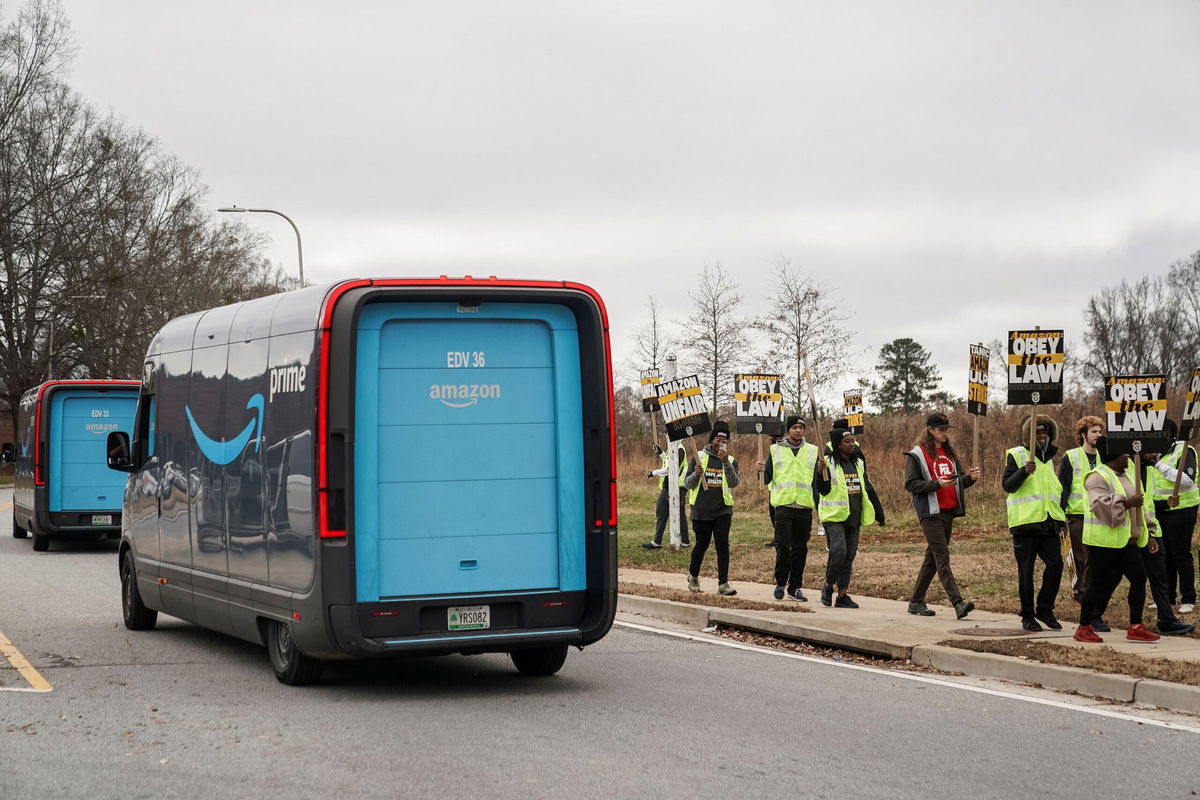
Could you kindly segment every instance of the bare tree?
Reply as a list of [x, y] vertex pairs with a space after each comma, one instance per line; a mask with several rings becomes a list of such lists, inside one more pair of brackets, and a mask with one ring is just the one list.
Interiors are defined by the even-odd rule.
[[[1083, 367], [1094, 378], [1135, 372], [1165, 375], [1169, 385], [1178, 385], [1189, 376], [1200, 340], [1194, 317], [1189, 317], [1185, 276], [1187, 267], [1183, 265], [1176, 274], [1176, 283], [1185, 284], [1183, 288], [1174, 287], [1171, 280], [1163, 276], [1144, 277], [1132, 283], [1123, 280], [1119, 286], [1105, 288], [1089, 300], [1085, 310], [1086, 329], [1083, 336], [1089, 351]], [[1178, 313], [1183, 315], [1182, 325]]]
[[673, 341], [666, 333], [660, 317], [659, 307], [654, 297], [650, 296], [647, 301], [648, 317], [645, 325], [635, 333], [635, 357], [641, 369], [662, 369], [664, 359], [674, 345]]
[[719, 403], [732, 398], [732, 375], [750, 359], [750, 345], [745, 333], [745, 321], [737, 316], [743, 297], [737, 292], [738, 286], [719, 264], [712, 267], [703, 267], [696, 287], [689, 295], [693, 304], [693, 312], [681, 325], [682, 332], [680, 346], [684, 352], [688, 370], [697, 372], [711, 399], [713, 417], [716, 418]]

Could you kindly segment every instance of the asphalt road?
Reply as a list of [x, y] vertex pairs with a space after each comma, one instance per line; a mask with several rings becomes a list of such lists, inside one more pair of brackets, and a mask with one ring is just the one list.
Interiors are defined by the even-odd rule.
[[23, 677], [0, 658], [0, 798], [169, 798], [626, 797], [954, 797], [1181, 797], [1200, 790], [1195, 763], [1200, 734], [930, 683], [618, 627], [597, 646], [571, 654], [558, 677], [535, 679], [519, 677], [505, 656], [455, 657], [333, 665], [319, 686], [291, 689], [274, 681], [263, 649], [162, 616], [156, 631], [134, 633], [121, 626], [114, 542], [53, 543], [48, 553], [32, 553], [29, 541], [10, 538], [7, 490], [0, 497], [0, 631], [54, 687], [34, 694]]

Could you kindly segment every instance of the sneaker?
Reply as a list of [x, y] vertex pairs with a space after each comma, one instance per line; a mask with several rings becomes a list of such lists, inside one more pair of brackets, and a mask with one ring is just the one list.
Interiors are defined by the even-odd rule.
[[698, 577], [689, 576], [688, 581], [688, 590], [692, 592], [700, 592], [701, 590]]
[[1169, 636], [1177, 636], [1184, 635], [1195, 629], [1194, 625], [1188, 624], [1176, 619], [1157, 622], [1157, 627], [1159, 634]]
[[1179, 613], [1184, 614], [1189, 614], [1195, 611], [1195, 603], [1184, 603], [1178, 609]]
[[855, 609], [860, 607], [848, 594], [844, 595], [839, 595], [834, 603], [834, 606], [840, 608], [850, 608]]
[[718, 595], [733, 596], [737, 594], [736, 590], [732, 588], [728, 582], [724, 582], [719, 584], [717, 591]]
[[1127, 630], [1127, 640], [1145, 642], [1151, 642], [1159, 640], [1161, 636], [1146, 629], [1144, 624], [1139, 623], [1131, 626]]
[[1098, 636], [1091, 625], [1083, 625], [1078, 628], [1072, 637], [1077, 641], [1088, 643], [1102, 643], [1104, 639]]
[[927, 604], [922, 601], [920, 602], [910, 602], [906, 611], [910, 614], [928, 617], [935, 616], [936, 612], [928, 608]]
[[1022, 629], [1028, 632], [1041, 632], [1043, 629], [1036, 619], [1033, 617], [1022, 617]]
[[783, 600], [785, 593], [785, 588], [782, 586], [777, 586], [774, 588], [773, 595], [774, 599], [779, 600]]
[[1042, 623], [1048, 628], [1054, 630], [1062, 630], [1063, 626], [1062, 625], [1051, 611], [1047, 611], [1039, 614], [1035, 614], [1034, 618]]
[[661, 550], [663, 545], [653, 542], [645, 543], [642, 546], [642, 547], [649, 550]]
[[765, 548], [776, 548], [777, 546], [777, 542], [773, 540], [766, 543], [764, 545]]
[[801, 588], [797, 587], [798, 588], [791, 589], [787, 591], [786, 596], [788, 599], [800, 602], [807, 602], [807, 598], [803, 594]]
[[822, 589], [820, 597], [820, 603], [826, 607], [830, 607], [832, 603], [833, 586], [830, 584], [826, 584]]
[[1154, 610], [1158, 607], [1156, 603], [1154, 602], [1150, 602], [1147, 606], [1148, 609]]
[[964, 619], [975, 607], [972, 602], [961, 600], [954, 604], [954, 607], [957, 619]]
[[1111, 631], [1111, 627], [1100, 618], [1095, 618], [1088, 627], [1097, 632], [1106, 633]]
[[681, 543], [681, 547], [683, 548], [687, 548], [692, 547], [692, 542], [688, 541], [682, 541]]

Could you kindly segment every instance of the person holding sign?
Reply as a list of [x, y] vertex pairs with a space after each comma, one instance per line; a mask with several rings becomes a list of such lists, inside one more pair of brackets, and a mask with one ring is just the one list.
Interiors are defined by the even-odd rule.
[[[830, 478], [828, 490], [820, 495], [819, 508], [829, 550], [825, 582], [820, 598], [822, 605], [843, 608], [859, 608], [848, 593], [853, 563], [857, 553], [860, 529], [875, 522], [884, 525], [884, 512], [874, 488], [867, 478], [864, 461], [854, 455], [857, 450], [855, 436], [848, 429], [835, 428], [829, 433], [833, 453], [827, 456]], [[836, 584], [837, 598], [833, 601], [833, 591]], [[865, 490], [867, 502], [862, 498]]]
[[[655, 444], [654, 447], [661, 460], [660, 468], [646, 473], [646, 477], [658, 477], [660, 490], [656, 503], [656, 526], [652, 542], [643, 544], [643, 548], [656, 550], [662, 548], [663, 535], [669, 522], [669, 486], [677, 483], [681, 512], [685, 508], [686, 494], [684, 483], [687, 472], [687, 459], [683, 445], [678, 445], [678, 454], [679, 472], [677, 481], [668, 481], [667, 477], [670, 471], [670, 459], [668, 453]], [[690, 547], [686, 517], [682, 512], [679, 516], [679, 525], [682, 547]]]
[[974, 604], [963, 599], [950, 566], [949, 546], [954, 518], [965, 516], [965, 490], [981, 479], [981, 468], [963, 469], [949, 440], [950, 423], [945, 413], [934, 413], [928, 417], [926, 430], [912, 450], [906, 453], [905, 489], [912, 493], [914, 506], [927, 543], [926, 551], [907, 610], [911, 615], [932, 616], [936, 613], [926, 605], [926, 593], [934, 575], [939, 577], [958, 619], [966, 617], [974, 608]]
[[778, 600], [786, 598], [801, 602], [808, 601], [802, 591], [803, 575], [806, 563], [816, 497], [829, 492], [829, 481], [825, 458], [819, 458], [817, 447], [805, 441], [806, 423], [802, 417], [793, 414], [785, 419], [786, 439], [770, 447], [770, 459], [765, 462], [757, 462], [756, 467], [763, 472], [764, 482], [770, 489], [770, 504], [774, 509], [776, 552], [774, 597]]
[[[1063, 628], [1053, 613], [1063, 571], [1059, 532], [1067, 520], [1061, 505], [1062, 487], [1054, 468], [1053, 457], [1058, 452], [1054, 442], [1058, 427], [1049, 417], [1038, 417], [1035, 434], [1036, 444], [1032, 454], [1023, 443], [1006, 451], [1006, 464], [1001, 483], [1007, 495], [1006, 503], [1007, 519], [1018, 569], [1018, 584], [1021, 607], [1022, 629], [1031, 632], [1042, 631], [1039, 621], [1055, 631]], [[1034, 599], [1034, 571], [1038, 558], [1044, 565], [1041, 589]], [[1021, 423], [1022, 441], [1028, 441], [1031, 418], [1027, 417]]]
[[[1147, 576], [1151, 594], [1156, 604], [1152, 606], [1157, 612], [1157, 630], [1162, 635], [1183, 636], [1195, 629], [1193, 625], [1184, 623], [1175, 616], [1169, 595], [1161, 528], [1154, 504], [1148, 502], [1144, 507], [1149, 535], [1148, 544], [1139, 550]], [[1177, 472], [1160, 459], [1160, 453], [1142, 453], [1142, 481], [1148, 496], [1155, 496], [1164, 485], [1168, 492], [1173, 491]], [[1187, 490], [1196, 486], [1186, 475], [1181, 478], [1181, 489]]]
[[1197, 464], [1197, 451], [1184, 441], [1176, 441], [1178, 430], [1173, 420], [1166, 420], [1165, 427], [1173, 443], [1171, 450], [1161, 459], [1165, 465], [1177, 470], [1186, 448], [1186, 456], [1182, 469], [1184, 476], [1194, 482], [1192, 488], [1185, 491], [1181, 485], [1179, 496], [1174, 496], [1174, 483], [1157, 482], [1153, 497], [1156, 512], [1162, 529], [1166, 563], [1166, 577], [1170, 602], [1174, 603], [1178, 586], [1180, 604], [1179, 613], [1188, 614], [1194, 611], [1197, 597], [1192, 545], [1193, 535], [1197, 520], [1197, 510], [1200, 505], [1200, 490], [1194, 487]]
[[723, 420], [713, 423], [707, 447], [689, 461], [685, 485], [689, 493], [688, 501], [691, 506], [692, 528], [695, 535], [695, 544], [690, 561], [688, 587], [693, 592], [700, 592], [699, 572], [710, 542], [715, 543], [718, 577], [718, 594], [729, 596], [738, 594], [728, 583], [729, 541], [734, 501], [731, 490], [740, 484], [740, 476], [736, 461], [728, 452], [729, 426]]
[[[1059, 467], [1058, 476], [1062, 489], [1059, 506], [1064, 510], [1076, 577], [1073, 589], [1073, 599], [1079, 603], [1086, 588], [1088, 573], [1088, 551], [1082, 540], [1083, 524], [1086, 507], [1086, 491], [1084, 487], [1084, 479], [1087, 473], [1095, 469], [1100, 462], [1095, 443], [1104, 434], [1104, 421], [1097, 416], [1090, 415], [1079, 418], [1074, 427], [1074, 437], [1077, 446], [1065, 453]], [[1092, 620], [1093, 627], [1103, 632], [1107, 627], [1102, 620]]]
[[1149, 537], [1146, 515], [1137, 515], [1141, 521], [1138, 531], [1133, 528], [1133, 510], [1144, 507], [1143, 496], [1137, 493], [1127, 469], [1129, 464], [1128, 454], [1114, 452], [1107, 436], [1101, 436], [1096, 445], [1104, 462], [1085, 477], [1085, 487], [1088, 497], [1083, 536], [1084, 542], [1089, 548], [1089, 582], [1081, 602], [1081, 623], [1073, 637], [1079, 642], [1098, 643], [1103, 641], [1089, 622], [1100, 616], [1123, 576], [1129, 580], [1128, 604], [1130, 620], [1126, 638], [1131, 641], [1150, 642], [1159, 640], [1161, 636], [1146, 629], [1142, 621], [1145, 601], [1146, 575], [1139, 549], [1148, 545]]

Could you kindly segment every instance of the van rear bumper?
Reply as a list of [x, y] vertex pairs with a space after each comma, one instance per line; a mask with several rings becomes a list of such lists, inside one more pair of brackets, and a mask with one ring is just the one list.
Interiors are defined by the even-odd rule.
[[[45, 535], [62, 535], [96, 533], [103, 534], [121, 533], [122, 511], [107, 510], [50, 512], [39, 509], [36, 516], [37, 533]], [[106, 525], [91, 524], [96, 516], [111, 516], [111, 523]]]

